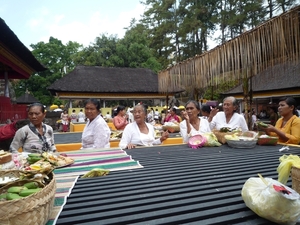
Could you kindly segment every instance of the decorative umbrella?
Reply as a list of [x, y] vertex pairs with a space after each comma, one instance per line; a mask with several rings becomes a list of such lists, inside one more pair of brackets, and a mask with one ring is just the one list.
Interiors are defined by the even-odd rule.
[[58, 106], [53, 104], [53, 105], [50, 106], [50, 110], [53, 110], [58, 108]]

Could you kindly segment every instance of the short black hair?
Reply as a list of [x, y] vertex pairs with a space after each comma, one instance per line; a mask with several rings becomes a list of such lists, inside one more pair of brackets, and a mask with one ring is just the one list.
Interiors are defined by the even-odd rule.
[[285, 101], [287, 104], [288, 105], [291, 107], [292, 106], [294, 106], [293, 113], [295, 115], [299, 116], [297, 110], [296, 106], [297, 104], [296, 100], [292, 97], [283, 97], [279, 99], [279, 103], [281, 101]]
[[206, 104], [202, 104], [201, 106], [201, 110], [204, 112], [210, 113], [211, 111], [211, 107], [210, 106]]
[[87, 99], [84, 103], [84, 107], [89, 103], [91, 103], [95, 105], [97, 110], [100, 111], [100, 101], [97, 100], [93, 98], [89, 98], [91, 99]]

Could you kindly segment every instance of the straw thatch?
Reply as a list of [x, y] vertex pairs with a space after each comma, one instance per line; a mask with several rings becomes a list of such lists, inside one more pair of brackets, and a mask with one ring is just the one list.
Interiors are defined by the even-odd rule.
[[[159, 77], [158, 84], [160, 92], [165, 93], [177, 88], [182, 85], [191, 88], [205, 88], [211, 86], [218, 87], [219, 84], [226, 82], [239, 81], [247, 86], [249, 78], [271, 67], [288, 62], [292, 66], [299, 63], [300, 44], [300, 28], [299, 24], [300, 12], [300, 5], [279, 16], [273, 18], [261, 25], [205, 53], [177, 64], [159, 73]], [[246, 92], [250, 87], [244, 87]]]

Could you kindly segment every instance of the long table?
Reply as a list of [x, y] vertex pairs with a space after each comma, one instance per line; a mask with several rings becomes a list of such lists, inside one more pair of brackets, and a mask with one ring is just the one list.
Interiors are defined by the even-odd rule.
[[[252, 149], [233, 149], [224, 144], [220, 147], [205, 147], [198, 149], [192, 149], [183, 144], [176, 146], [165, 146], [142, 148], [126, 151], [135, 159], [139, 161], [144, 168], [124, 171], [113, 171], [108, 176], [88, 179], [78, 179], [57, 221], [57, 225], [86, 224], [200, 224], [212, 224], [216, 225], [227, 224], [239, 224], [268, 225], [272, 223], [258, 216], [245, 206], [241, 196], [241, 190], [244, 183], [249, 177], [257, 177], [258, 172], [265, 177], [277, 179], [277, 167], [279, 163], [279, 157], [286, 153], [277, 151], [283, 146], [257, 146]], [[300, 148], [291, 146], [287, 154], [300, 154]], [[291, 186], [291, 178], [287, 185]]]

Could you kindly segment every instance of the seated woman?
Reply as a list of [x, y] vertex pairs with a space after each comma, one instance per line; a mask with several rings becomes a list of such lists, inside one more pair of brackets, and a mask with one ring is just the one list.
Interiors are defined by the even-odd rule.
[[193, 100], [191, 100], [186, 103], [185, 107], [185, 111], [182, 111], [182, 115], [184, 120], [180, 123], [180, 132], [184, 143], [188, 143], [189, 137], [194, 136], [198, 134], [202, 134], [204, 133], [211, 132], [211, 130], [208, 122], [206, 119], [199, 117], [200, 112], [200, 108], [199, 103]]
[[223, 101], [223, 111], [219, 112], [218, 108], [213, 108], [208, 119], [209, 123], [210, 121], [210, 126], [211, 130], [215, 129], [219, 130], [224, 127], [227, 127], [232, 129], [241, 128], [242, 132], [248, 131], [248, 127], [245, 119], [244, 116], [236, 112], [238, 108], [238, 103], [236, 99], [234, 97], [230, 96], [231, 97], [226, 97]]
[[88, 99], [84, 104], [86, 117], [88, 120], [87, 124], [86, 124], [82, 134], [82, 147], [83, 149], [90, 148], [108, 148], [110, 147], [110, 143], [109, 141], [111, 132], [109, 127], [105, 121], [100, 114], [100, 102], [95, 99]]
[[134, 118], [134, 122], [131, 123], [126, 126], [123, 132], [121, 140], [119, 144], [119, 147], [123, 149], [131, 149], [136, 147], [137, 146], [147, 146], [158, 145], [168, 138], [168, 132], [163, 132], [160, 138], [156, 139], [155, 138], [155, 134], [154, 127], [150, 124], [145, 122], [146, 120], [147, 114], [147, 110], [145, 106], [141, 104], [136, 106], [135, 105], [133, 112]]
[[207, 119], [208, 119], [209, 116], [211, 111], [211, 107], [209, 105], [203, 104], [202, 104], [201, 108], [201, 112], [200, 110], [202, 118]]
[[166, 117], [164, 121], [165, 122], [175, 122], [179, 123], [180, 121], [179, 115], [178, 117], [176, 113], [176, 108], [172, 108], [169, 113]]
[[271, 136], [276, 136], [279, 138], [278, 142], [288, 144], [299, 144], [300, 142], [300, 118], [298, 117], [298, 113], [296, 109], [296, 101], [294, 98], [290, 97], [284, 97], [279, 100], [279, 104], [278, 111], [281, 117], [281, 118], [277, 120], [275, 127], [271, 125], [268, 125], [268, 127], [264, 129], [267, 134]]
[[117, 130], [124, 130], [124, 129], [128, 123], [127, 118], [128, 120], [128, 115], [126, 115], [125, 106], [119, 105], [117, 108], [116, 112], [116, 116], [114, 116], [113, 121], [113, 123]]
[[28, 125], [24, 126], [17, 131], [10, 146], [10, 152], [17, 153], [18, 149], [22, 148], [23, 152], [34, 153], [41, 153], [45, 151], [50, 152], [55, 152], [56, 148], [54, 142], [54, 136], [52, 127], [48, 125], [43, 123], [44, 117], [45, 119], [46, 114], [44, 106], [40, 103], [34, 103], [29, 106], [28, 113], [28, 118], [30, 122]]

